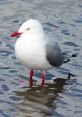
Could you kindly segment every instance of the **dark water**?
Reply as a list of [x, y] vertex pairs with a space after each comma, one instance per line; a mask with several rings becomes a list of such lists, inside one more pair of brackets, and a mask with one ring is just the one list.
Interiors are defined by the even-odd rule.
[[[0, 117], [82, 117], [82, 0], [17, 0], [0, 0]], [[39, 20], [43, 23], [44, 27], [45, 30], [55, 34], [55, 37], [57, 37], [61, 47], [63, 51], [69, 53], [70, 57], [72, 54], [71, 60], [60, 68], [51, 70], [46, 73], [46, 78], [45, 87], [42, 88], [37, 85], [38, 84], [40, 83], [41, 79], [41, 74], [39, 71], [35, 71], [34, 76], [34, 81], [36, 85], [31, 88], [29, 88], [28, 84], [29, 74], [29, 70], [19, 63], [19, 61], [15, 58], [14, 47], [15, 39], [10, 38], [9, 35], [14, 31], [18, 30], [19, 26], [20, 28], [21, 23], [29, 19], [30, 18], [34, 18]], [[67, 79], [69, 73], [73, 74], [74, 75], [69, 78], [71, 79]]]

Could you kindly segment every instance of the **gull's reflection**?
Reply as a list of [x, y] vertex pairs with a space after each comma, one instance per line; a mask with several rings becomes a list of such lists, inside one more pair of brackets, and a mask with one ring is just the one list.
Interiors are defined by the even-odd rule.
[[24, 97], [24, 99], [22, 103], [17, 106], [18, 113], [16, 117], [40, 117], [47, 116], [51, 116], [51, 111], [56, 108], [56, 105], [52, 103], [56, 100], [57, 96], [58, 98], [58, 93], [62, 93], [60, 92], [64, 91], [64, 86], [66, 83], [68, 79], [66, 80], [67, 79], [57, 78], [59, 79], [55, 79], [53, 84], [47, 84], [46, 82], [45, 87], [42, 88], [38, 86], [33, 87], [21, 92], [16, 92], [17, 97], [18, 96], [20, 96]]

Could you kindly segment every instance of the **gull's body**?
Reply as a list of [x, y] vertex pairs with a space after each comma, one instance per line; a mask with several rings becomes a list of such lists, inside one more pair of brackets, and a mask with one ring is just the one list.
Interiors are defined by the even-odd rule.
[[38, 34], [40, 33], [36, 34], [31, 34], [30, 36], [30, 33], [26, 33], [28, 34], [25, 34], [18, 39], [15, 45], [15, 50], [16, 56], [24, 65], [25, 63], [25, 66], [31, 69], [42, 70], [46, 70], [52, 68], [52, 67], [46, 59], [46, 52], [45, 48], [46, 44], [46, 40], [41, 40], [44, 39], [43, 34]]
[[40, 22], [36, 20], [32, 19], [31, 19], [27, 21], [23, 24], [22, 25], [18, 31], [18, 33], [16, 32], [11, 35], [12, 37], [17, 35], [20, 34], [20, 36], [16, 42], [15, 46], [15, 50], [16, 56], [25, 66], [31, 69], [42, 70], [42, 71], [50, 69], [54, 67], [57, 67], [63, 64], [64, 60], [64, 58], [59, 46], [54, 37], [54, 40], [53, 40], [45, 34], [42, 26]]

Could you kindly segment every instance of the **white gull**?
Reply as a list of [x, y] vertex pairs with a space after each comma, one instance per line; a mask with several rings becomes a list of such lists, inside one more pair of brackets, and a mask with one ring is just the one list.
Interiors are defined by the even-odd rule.
[[41, 85], [45, 84], [44, 83], [45, 77], [44, 71], [47, 70], [52, 69], [50, 68], [58, 67], [64, 63], [64, 57], [58, 44], [59, 43], [57, 43], [55, 38], [53, 39], [46, 34], [45, 33], [43, 29], [42, 25], [39, 21], [34, 19], [31, 19], [27, 21], [22, 24], [18, 31], [11, 34], [11, 37], [14, 37], [20, 35], [20, 36], [16, 42], [15, 45], [15, 52], [16, 56], [20, 61], [22, 63], [27, 67], [30, 69], [30, 78], [29, 82], [31, 87], [33, 85], [32, 78], [33, 74], [33, 70], [42, 70], [42, 80]]

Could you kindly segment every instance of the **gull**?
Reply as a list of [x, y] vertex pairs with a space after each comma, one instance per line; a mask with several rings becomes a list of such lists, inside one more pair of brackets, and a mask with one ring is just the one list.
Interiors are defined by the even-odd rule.
[[45, 33], [45, 32], [41, 23], [40, 22], [40, 21], [34, 19], [30, 19], [28, 20], [22, 24], [18, 31], [11, 34], [10, 36], [13, 37], [19, 36], [19, 37], [16, 42], [15, 45], [15, 52], [17, 59], [27, 67], [30, 69], [30, 78], [29, 83], [31, 87], [33, 84], [32, 75], [33, 77], [33, 70], [41, 70], [42, 72], [42, 78], [41, 85], [43, 85], [45, 80], [45, 71], [51, 69], [55, 67], [57, 67], [61, 66], [64, 62], [65, 57], [64, 56], [62, 52], [58, 43], [54, 37], [52, 40], [52, 37]]

